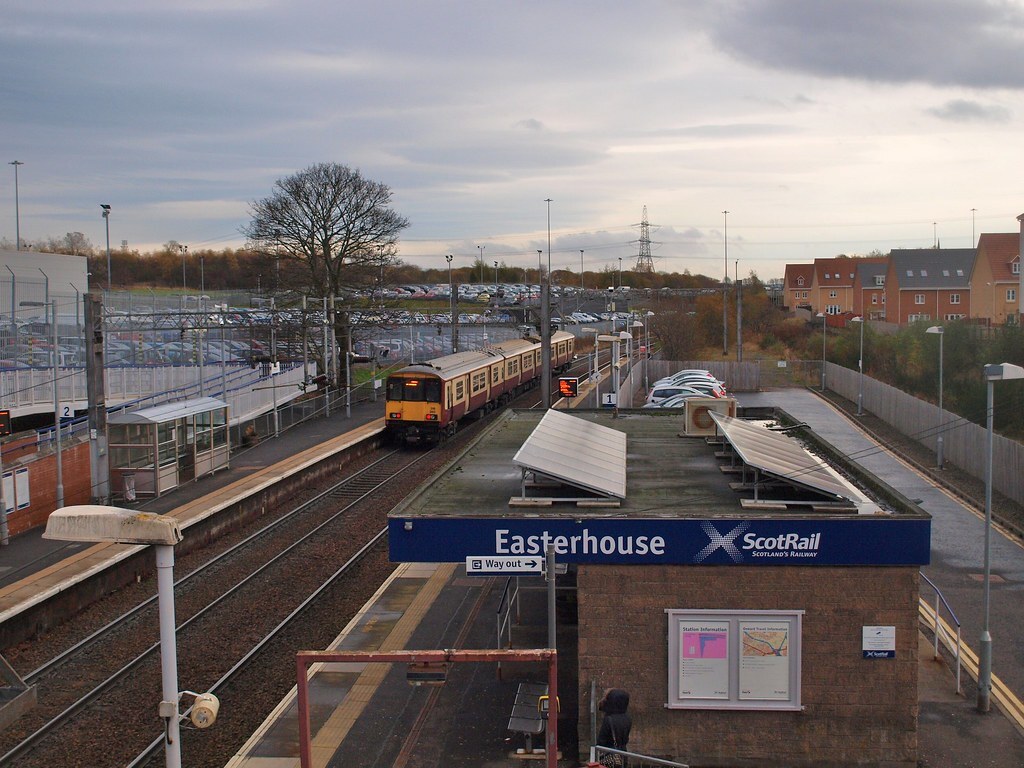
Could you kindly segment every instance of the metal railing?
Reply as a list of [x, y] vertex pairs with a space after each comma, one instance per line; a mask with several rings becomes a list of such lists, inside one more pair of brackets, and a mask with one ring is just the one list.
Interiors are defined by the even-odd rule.
[[[954, 655], [955, 667], [956, 691], [957, 695], [961, 695], [961, 670], [962, 666], [961, 623], [935, 583], [922, 572], [920, 577], [935, 591], [934, 605], [930, 604], [924, 597], [919, 598], [919, 612], [920, 620], [925, 626], [933, 631], [934, 656], [937, 661], [940, 657], [939, 645], [940, 641]], [[949, 623], [942, 618], [940, 608], [944, 606], [955, 628], [955, 633]]]

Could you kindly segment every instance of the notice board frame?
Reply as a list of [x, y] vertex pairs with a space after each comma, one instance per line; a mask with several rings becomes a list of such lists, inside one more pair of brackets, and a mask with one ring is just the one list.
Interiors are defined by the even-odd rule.
[[[668, 676], [665, 707], [669, 709], [700, 709], [802, 711], [802, 610], [666, 609], [667, 623]], [[785, 649], [773, 647], [772, 637], [781, 638], [785, 630]], [[758, 651], [759, 645], [768, 652]]]

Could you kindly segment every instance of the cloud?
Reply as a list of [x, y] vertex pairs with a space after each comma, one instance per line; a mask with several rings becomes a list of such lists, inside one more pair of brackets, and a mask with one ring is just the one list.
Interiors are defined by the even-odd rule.
[[928, 113], [940, 119], [952, 122], [974, 122], [1005, 123], [1010, 121], [1011, 113], [1006, 108], [996, 105], [984, 105], [977, 102], [960, 99], [956, 99], [947, 102], [941, 106], [928, 109]]
[[1024, 9], [1008, 0], [863, 0], [847, 3], [822, 2], [818, 0], [743, 0], [722, 5], [723, 12], [709, 17], [711, 38], [737, 58], [759, 65], [833, 78], [838, 77], [893, 83], [914, 82], [982, 88], [1024, 88]]

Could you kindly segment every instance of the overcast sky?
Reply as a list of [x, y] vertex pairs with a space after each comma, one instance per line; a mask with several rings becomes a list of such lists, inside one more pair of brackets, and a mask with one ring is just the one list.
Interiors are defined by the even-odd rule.
[[[587, 270], [635, 265], [643, 207], [647, 207], [656, 270], [713, 274], [756, 271], [762, 278], [781, 276], [785, 262], [896, 248], [971, 246], [972, 233], [1017, 231], [1024, 204], [1024, 4], [1019, 0], [698, 0], [451, 2], [414, 0], [89, 0], [0, 0], [0, 78], [3, 162], [19, 161], [20, 235], [31, 241], [82, 231], [99, 249], [106, 245], [99, 203], [111, 204], [110, 243], [148, 251], [172, 239], [196, 248], [240, 245], [251, 202], [270, 195], [275, 181], [321, 161], [343, 163], [392, 188], [395, 209], [411, 221], [399, 245], [402, 260], [424, 267], [443, 267], [446, 252], [470, 264], [482, 251], [486, 263], [534, 266], [538, 247], [546, 252], [549, 197], [552, 267], [579, 269], [581, 248]], [[0, 235], [13, 243], [15, 232], [14, 166], [7, 166], [0, 185]]]

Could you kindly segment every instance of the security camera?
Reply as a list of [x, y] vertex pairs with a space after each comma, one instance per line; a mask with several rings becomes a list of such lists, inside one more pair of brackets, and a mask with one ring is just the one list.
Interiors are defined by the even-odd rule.
[[208, 728], [214, 724], [218, 716], [220, 704], [219, 699], [213, 694], [208, 692], [197, 695], [193, 704], [191, 711], [190, 719], [194, 726], [200, 729]]

